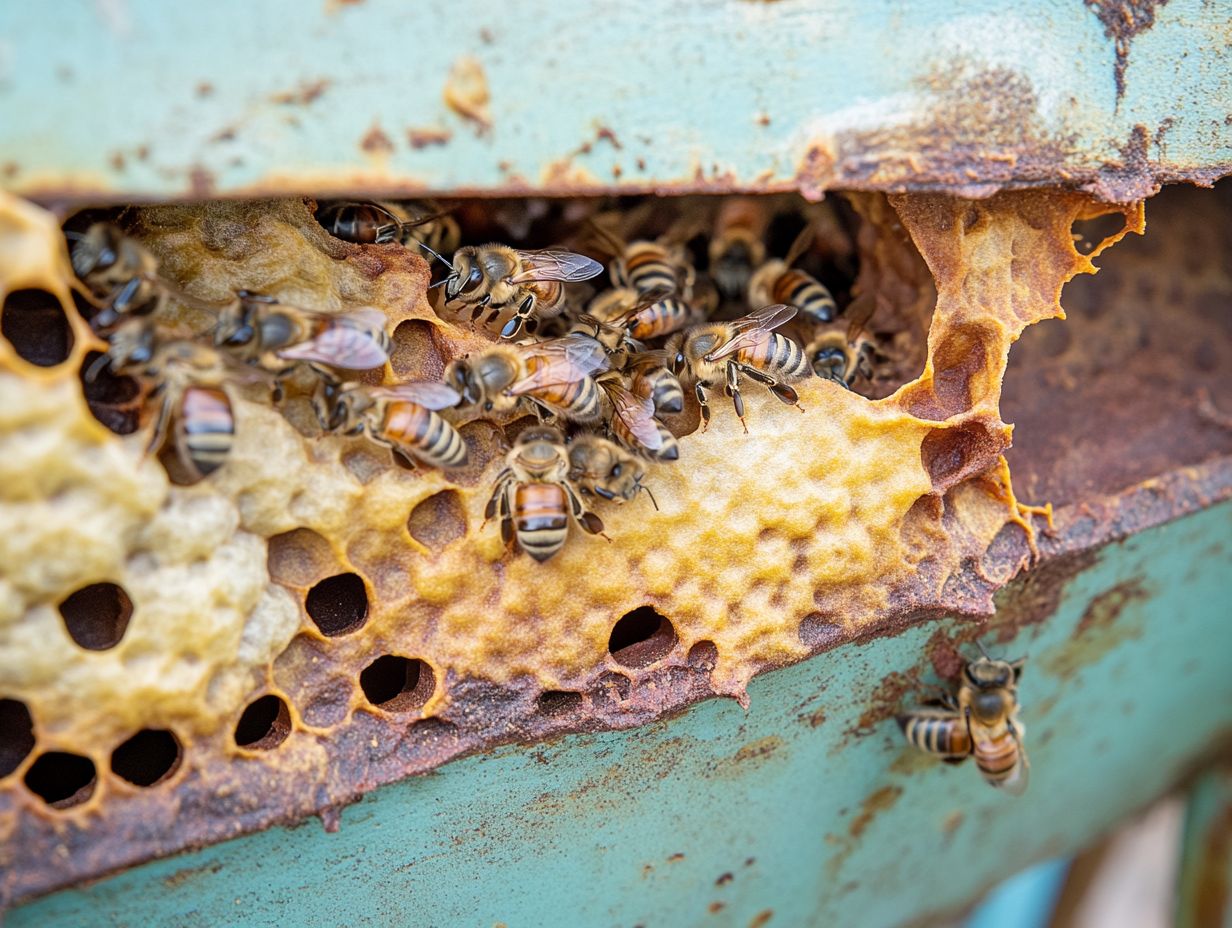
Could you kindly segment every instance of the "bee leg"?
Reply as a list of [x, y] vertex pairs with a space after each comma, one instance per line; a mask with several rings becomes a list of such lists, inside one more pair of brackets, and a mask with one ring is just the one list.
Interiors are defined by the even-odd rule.
[[487, 307], [490, 301], [491, 295], [487, 294], [476, 303], [475, 308], [472, 312], [471, 317], [471, 322], [473, 323], [477, 321]]
[[703, 433], [707, 430], [711, 416], [711, 411], [707, 399], [705, 389], [700, 381], [695, 384], [695, 395], [700, 407], [702, 426], [701, 430]]
[[611, 542], [611, 538], [604, 533], [604, 525], [601, 519], [595, 514], [586, 510], [581, 501], [571, 486], [565, 482], [561, 484], [569, 499], [573, 516], [582, 529], [591, 534], [596, 534]]
[[737, 415], [741, 422], [745, 434], [749, 434], [745, 418], [745, 409], [743, 399], [739, 389], [738, 369], [736, 364], [728, 363], [726, 370], [726, 382], [725, 391], [732, 400]]
[[151, 438], [143, 453], [143, 458], [157, 451], [166, 439], [171, 417], [171, 394], [165, 392], [153, 427]]
[[504, 495], [512, 475], [511, 470], [505, 469], [498, 475], [493, 492], [486, 505], [485, 510], [483, 526], [495, 516], [499, 505], [503, 516], [505, 508]]
[[122, 315], [128, 312], [132, 307], [130, 305], [143, 281], [141, 277], [134, 277], [125, 283], [116, 293], [110, 302], [110, 307], [114, 312]]
[[535, 300], [533, 294], [527, 296], [519, 306], [514, 315], [503, 327], [500, 334], [502, 338], [513, 338], [520, 332], [524, 323], [532, 312]]
[[502, 540], [507, 550], [513, 550], [516, 535], [514, 528], [509, 499], [511, 487], [507, 485], [501, 494], [499, 506], [500, 514], [500, 528]]
[[799, 405], [797, 392], [790, 386], [777, 380], [764, 372], [746, 365], [736, 364], [740, 371], [754, 380], [764, 385], [778, 398], [784, 403], [795, 406], [803, 412], [803, 408]]

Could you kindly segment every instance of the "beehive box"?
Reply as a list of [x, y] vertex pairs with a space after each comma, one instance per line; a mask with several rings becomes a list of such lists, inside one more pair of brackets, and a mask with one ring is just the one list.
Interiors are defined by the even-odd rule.
[[[381, 885], [358, 912], [414, 904], [442, 922], [606, 912], [638, 877], [647, 897], [611, 916], [619, 923], [702, 917], [790, 923], [866, 910], [870, 924], [960, 905], [986, 882], [1043, 853], [1071, 848], [1182, 777], [1227, 725], [1216, 654], [1193, 656], [1214, 633], [1227, 506], [1116, 554], [1092, 552], [1123, 536], [1215, 504], [1228, 495], [1225, 224], [1219, 193], [1174, 195], [1123, 268], [1063, 329], [1062, 286], [1128, 232], [1141, 233], [1140, 200], [1157, 180], [1222, 173], [1228, 146], [1205, 136], [1205, 95], [1175, 112], [1153, 112], [1170, 143], [1131, 148], [1154, 97], [1135, 96], [1128, 53], [1160, 40], [1104, 35], [1104, 20], [1056, 18], [1040, 31], [1116, 52], [1067, 111], [1043, 103], [1047, 62], [1018, 57], [1017, 79], [984, 67], [903, 65], [921, 121], [907, 127], [870, 105], [806, 115], [787, 93], [750, 107], [750, 126], [724, 142], [697, 123], [644, 143], [635, 128], [654, 120], [615, 91], [609, 121], [585, 117], [534, 120], [532, 154], [488, 165], [523, 124], [501, 68], [513, 65], [512, 38], [478, 14], [457, 18], [489, 31], [486, 109], [459, 112], [458, 81], [475, 69], [428, 50], [421, 74], [438, 69], [446, 93], [412, 102], [405, 143], [393, 139], [394, 109], [347, 106], [359, 77], [277, 78], [298, 91], [259, 91], [225, 81], [212, 56], [189, 95], [196, 131], [229, 137], [194, 155], [96, 135], [36, 169], [20, 148], [38, 135], [23, 108], [9, 187], [49, 202], [86, 193], [98, 204], [190, 193], [198, 203], [141, 207], [122, 221], [193, 296], [212, 300], [243, 286], [331, 310], [377, 305], [386, 312], [396, 348], [382, 377], [438, 376], [447, 362], [486, 343], [427, 302], [428, 266], [399, 246], [353, 246], [329, 238], [302, 198], [210, 200], [214, 196], [407, 189], [416, 179], [444, 192], [801, 189], [850, 190], [860, 291], [916, 340], [918, 364], [880, 400], [817, 381], [801, 386], [803, 413], [750, 393], [750, 435], [721, 407], [709, 432], [681, 423], [682, 466], [654, 469], [658, 513], [643, 504], [603, 511], [612, 542], [578, 537], [543, 566], [505, 551], [482, 510], [509, 436], [502, 421], [463, 424], [473, 464], [464, 473], [409, 472], [357, 438], [319, 437], [303, 402], [272, 410], [260, 390], [238, 387], [237, 441], [225, 468], [200, 485], [178, 487], [128, 430], [140, 405], [127, 393], [84, 388], [81, 370], [101, 347], [74, 308], [59, 222], [34, 206], [6, 198], [2, 365], [6, 721], [29, 711], [31, 738], [5, 744], [8, 775], [0, 784], [8, 899], [22, 899], [152, 857], [317, 813], [336, 828], [341, 808], [376, 786], [503, 743], [631, 727], [553, 746], [491, 753], [379, 795], [371, 816], [333, 838], [277, 831], [50, 900], [13, 917], [82, 919], [83, 908], [138, 911], [143, 903], [217, 922], [238, 897], [264, 920], [290, 911], [325, 923]], [[1029, 707], [1033, 793], [1011, 810], [969, 771], [937, 771], [901, 752], [888, 719], [933, 680], [951, 680], [976, 637], [1008, 650], [1044, 651]], [[295, 901], [238, 862], [317, 853], [339, 896]], [[943, 838], [961, 860], [986, 840], [1008, 850], [958, 879], [951, 896], [920, 905], [911, 888], [936, 871], [910, 861]], [[1151, 778], [1105, 788], [1134, 763], [1166, 707], [1200, 696], [1198, 711]], [[1124, 679], [1185, 679], [1177, 694], [1159, 688], [1082, 764], [1090, 732], [1076, 723], [1087, 711], [1123, 705]], [[836, 8], [742, 13], [768, 51], [811, 25], [829, 43]], [[1192, 37], [1209, 24], [1176, 2], [1160, 9], [1159, 34]], [[290, 152], [278, 148], [328, 102], [329, 137]], [[170, 14], [129, 22], [108, 41], [190, 28]], [[554, 895], [512, 890], [546, 847]], [[341, 35], [382, 14], [343, 7], [317, 15]], [[165, 140], [182, 117], [155, 96], [143, 126]], [[492, 874], [490, 894], [443, 888], [474, 867]], [[550, 162], [542, 156], [583, 119], [582, 147]], [[605, 875], [603, 902], [587, 895], [578, 860]], [[370, 876], [342, 876], [339, 862], [379, 856]], [[1018, 503], [1058, 506], [1055, 532]], [[1066, 821], [1009, 843], [1035, 815]], [[350, 121], [362, 121], [359, 154], [341, 152]], [[655, 722], [710, 695], [736, 698]], [[1103, 214], [1119, 216], [1103, 235], [1080, 223]], [[843, 37], [882, 34], [850, 17]], [[988, 133], [1026, 119], [1034, 133]], [[200, 47], [216, 14], [199, 13]]]

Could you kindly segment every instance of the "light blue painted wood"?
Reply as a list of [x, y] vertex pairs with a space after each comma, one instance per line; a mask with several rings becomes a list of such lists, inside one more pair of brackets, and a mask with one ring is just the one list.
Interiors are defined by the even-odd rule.
[[[9, 913], [8, 928], [40, 926], [445, 926], [744, 926], [771, 910], [770, 926], [887, 926], [934, 911], [955, 911], [999, 880], [1036, 861], [1071, 853], [1161, 793], [1232, 724], [1232, 635], [1227, 634], [1232, 504], [1226, 503], [1104, 548], [1095, 564], [1070, 580], [1056, 614], [1024, 630], [1008, 649], [1030, 655], [1020, 691], [1033, 769], [1029, 793], [1016, 799], [987, 788], [970, 765], [954, 768], [915, 756], [888, 718], [860, 732], [859, 723], [887, 672], [928, 666], [923, 649], [935, 622], [861, 646], [847, 646], [752, 681], [748, 713], [731, 701], [709, 700], [672, 719], [631, 731], [568, 737], [546, 745], [510, 747], [448, 765], [432, 775], [384, 787], [343, 813], [341, 832], [327, 835], [316, 823], [255, 834], [47, 898]], [[1113, 622], [1075, 630], [1096, 597], [1126, 583], [1134, 590]]]
[[[1227, 3], [1179, 0], [1156, 6], [1157, 23], [1132, 41], [1121, 99], [1114, 83], [1115, 46], [1094, 13], [1078, 0], [918, 0], [784, 0], [772, 3], [714, 0], [664, 5], [657, 0], [406, 3], [395, 0], [283, 0], [170, 3], [159, 0], [0, 4], [0, 184], [19, 193], [76, 192], [130, 198], [282, 191], [311, 192], [425, 188], [445, 192], [579, 188], [793, 187], [811, 147], [819, 145], [865, 183], [926, 182], [935, 173], [923, 148], [943, 160], [963, 145], [1001, 158], [1001, 169], [1038, 182], [1024, 156], [1037, 143], [1053, 142], [1051, 179], [1126, 160], [1123, 152], [1138, 125], [1150, 137], [1145, 155], [1167, 171], [1232, 164], [1232, 128], [1225, 120], [1232, 84], [1226, 37]], [[452, 64], [467, 53], [481, 62], [491, 90], [492, 129], [484, 134], [444, 105], [442, 91]], [[961, 122], [954, 107], [972, 103], [962, 83], [982, 76], [996, 89], [979, 124]], [[415, 149], [406, 136], [409, 128], [447, 130], [449, 143]], [[901, 127], [942, 124], [953, 135], [941, 140], [897, 136]], [[390, 152], [366, 152], [360, 144], [377, 126], [393, 145]], [[1008, 105], [1012, 86], [1034, 99], [1025, 112]], [[322, 92], [303, 103], [280, 102], [314, 85]], [[609, 128], [620, 147], [596, 134]]]

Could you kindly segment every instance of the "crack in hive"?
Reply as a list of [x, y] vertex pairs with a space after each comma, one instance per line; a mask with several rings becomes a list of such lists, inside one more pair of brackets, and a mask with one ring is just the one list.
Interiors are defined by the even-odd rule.
[[[38, 743], [0, 784], [0, 834], [14, 835], [40, 815], [101, 815], [119, 787], [108, 774], [113, 750], [141, 731], [166, 731], [182, 748], [182, 760], [157, 786], [177, 785], [192, 769], [209, 789], [229, 796], [261, 764], [320, 787], [320, 805], [339, 802], [391, 776], [385, 760], [443, 750], [486, 723], [467, 709], [470, 693], [529, 688], [547, 716], [576, 704], [621, 706], [644, 674], [699, 674], [707, 692], [742, 698], [752, 675], [914, 610], [992, 611], [988, 592], [966, 592], [952, 582], [964, 563], [980, 560], [1004, 525], [1016, 523], [1035, 541], [1030, 513], [1014, 499], [1003, 455], [1012, 433], [997, 411], [1009, 349], [1026, 325], [1062, 315], [1060, 288], [1106, 246], [1143, 227], [1142, 209], [1104, 206], [1072, 192], [1027, 190], [970, 202], [937, 195], [855, 196], [862, 261], [854, 292], [876, 300], [920, 376], [876, 400], [814, 378], [797, 386], [804, 413], [749, 391], [749, 435], [730, 411], [717, 409], [710, 430], [681, 436], [682, 467], [651, 470], [658, 513], [645, 500], [603, 511], [610, 542], [577, 533], [550, 563], [508, 553], [483, 511], [508, 438], [499, 426], [477, 421], [462, 425], [473, 463], [459, 472], [407, 471], [363, 439], [317, 435], [303, 394], [275, 411], [255, 387], [235, 386], [236, 437], [225, 466], [196, 486], [176, 486], [143, 451], [145, 434], [115, 435], [94, 416], [83, 394], [80, 370], [89, 352], [105, 349], [72, 306], [73, 278], [56, 220], [26, 203], [0, 195], [0, 290], [46, 290], [62, 305], [73, 337], [64, 363], [39, 367], [0, 341], [0, 697], [29, 706]], [[129, 214], [130, 228], [161, 260], [163, 272], [200, 300], [222, 300], [240, 286], [334, 312], [375, 304], [385, 309], [396, 347], [382, 377], [438, 376], [448, 362], [490, 344], [481, 334], [435, 315], [425, 296], [429, 273], [421, 258], [397, 246], [354, 246], [328, 236], [300, 200], [144, 208]], [[133, 603], [127, 627], [108, 651], [82, 651], [56, 608], [72, 591], [97, 583], [116, 584]], [[70, 811], [52, 811], [16, 786], [47, 751], [80, 752], [103, 774], [89, 796]], [[1124, 212], [1125, 226], [1083, 255], [1073, 248], [1072, 223], [1111, 211]], [[666, 624], [615, 648], [617, 618], [650, 609]], [[240, 824], [270, 821], [265, 798], [233, 797]], [[372, 755], [339, 782], [337, 750], [357, 755], [360, 734]], [[184, 331], [203, 331], [210, 320], [186, 308], [177, 318]], [[927, 354], [909, 346], [927, 330]]]

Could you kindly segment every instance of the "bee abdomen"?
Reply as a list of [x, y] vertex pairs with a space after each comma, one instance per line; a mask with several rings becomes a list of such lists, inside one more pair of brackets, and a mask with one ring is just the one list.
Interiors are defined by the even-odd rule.
[[772, 333], [767, 347], [764, 368], [767, 372], [777, 374], [786, 379], [808, 376], [812, 372], [804, 349], [792, 339], [778, 333]]
[[656, 413], [666, 412], [671, 413], [680, 412], [684, 405], [684, 394], [678, 379], [665, 369], [659, 369], [647, 374], [640, 375], [651, 384], [651, 397], [654, 404]]
[[674, 333], [697, 321], [700, 315], [691, 305], [678, 298], [669, 298], [647, 307], [635, 315], [628, 326], [628, 332], [634, 339], [647, 340]]
[[181, 457], [194, 467], [201, 476], [207, 476], [223, 464], [233, 443], [234, 423], [231, 404], [225, 392], [218, 388], [187, 387], [182, 395], [177, 426], [177, 441]]
[[580, 380], [571, 382], [557, 389], [547, 390], [540, 394], [536, 394], [536, 398], [558, 409], [563, 417], [571, 421], [582, 423], [594, 422], [601, 418], [602, 410], [601, 388], [591, 377], [584, 377]]
[[1015, 776], [1020, 760], [1020, 751], [1017, 741], [1007, 729], [991, 738], [977, 740], [974, 745], [973, 752], [978, 768], [989, 783], [995, 786], [1000, 786]]
[[967, 727], [959, 715], [952, 713], [936, 713], [921, 712], [901, 716], [897, 719], [909, 743], [926, 753], [947, 757], [964, 757], [971, 753], [971, 745]]
[[552, 484], [522, 484], [515, 488], [511, 515], [519, 544], [526, 553], [536, 560], [541, 562], [549, 558], [564, 546], [568, 530], [567, 501], [563, 488]]
[[675, 266], [667, 261], [658, 249], [645, 249], [617, 262], [614, 270], [617, 286], [630, 286], [640, 293], [649, 293], [654, 290], [662, 288], [675, 292], [679, 289], [680, 282]]
[[817, 322], [828, 322], [833, 320], [837, 314], [837, 306], [829, 290], [812, 276], [797, 269], [789, 269], [777, 278], [773, 287], [773, 301], [796, 306], [802, 314]]
[[413, 403], [391, 404], [383, 431], [385, 437], [405, 447], [416, 457], [434, 466], [445, 468], [458, 467], [465, 463], [467, 455], [466, 445], [457, 429], [437, 413]]

